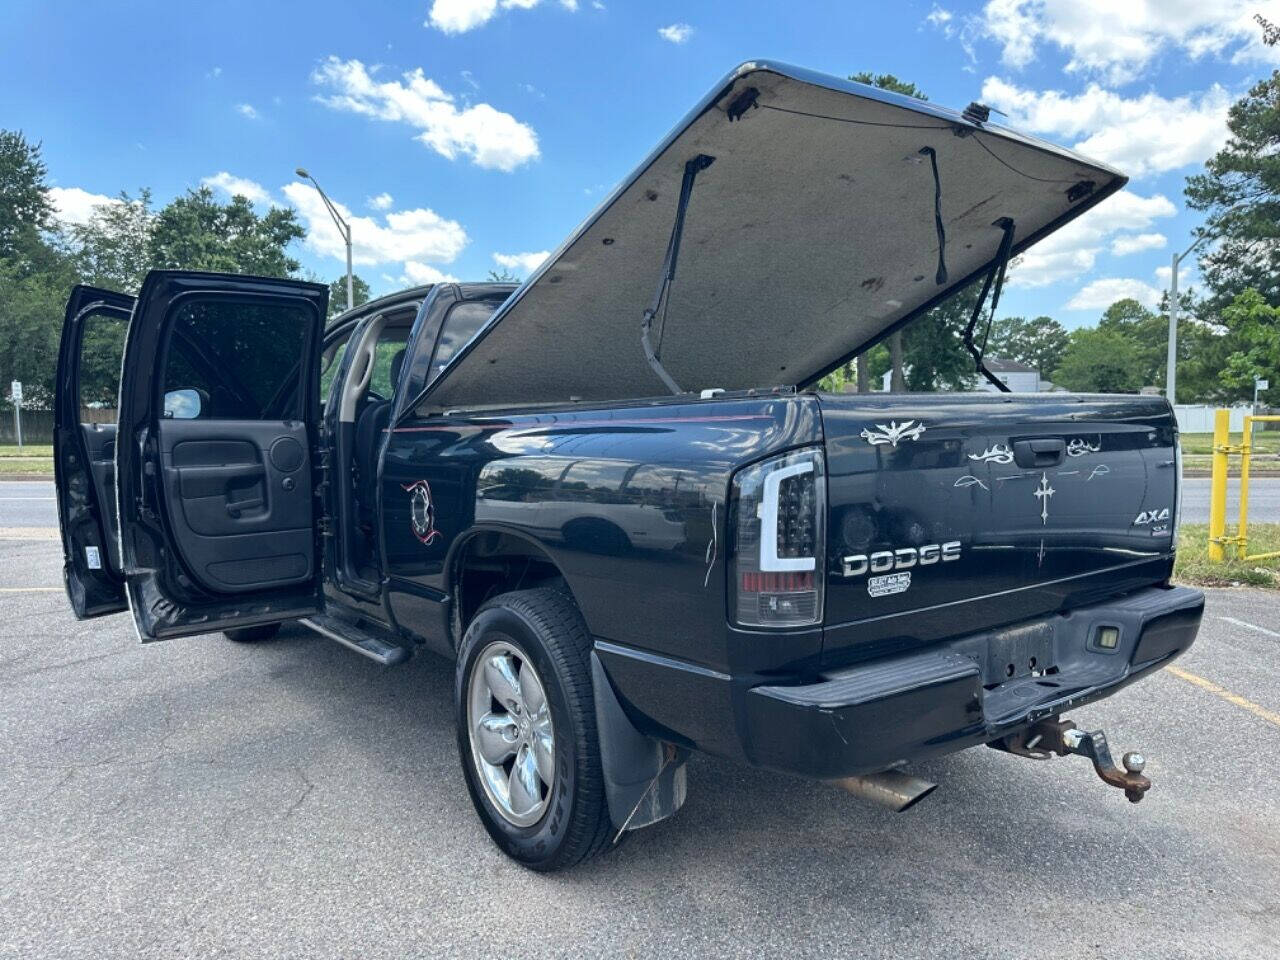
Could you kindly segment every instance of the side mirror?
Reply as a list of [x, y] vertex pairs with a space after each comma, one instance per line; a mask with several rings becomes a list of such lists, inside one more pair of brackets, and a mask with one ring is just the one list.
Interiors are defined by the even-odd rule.
[[202, 392], [194, 388], [185, 388], [166, 392], [164, 396], [163, 417], [173, 419], [198, 419], [203, 409], [204, 399]]

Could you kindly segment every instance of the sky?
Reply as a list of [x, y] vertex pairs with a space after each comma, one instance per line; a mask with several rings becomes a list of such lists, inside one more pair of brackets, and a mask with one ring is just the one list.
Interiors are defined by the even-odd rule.
[[[6, 0], [0, 7], [0, 123], [42, 143], [61, 217], [74, 222], [122, 191], [150, 187], [158, 204], [204, 183], [222, 196], [241, 192], [260, 207], [292, 205], [310, 233], [294, 253], [314, 276], [330, 281], [345, 272], [343, 244], [316, 194], [293, 170], [304, 165], [352, 220], [356, 270], [379, 293], [446, 278], [475, 280], [504, 267], [523, 277], [567, 236], [715, 82], [744, 59], [771, 58], [842, 76], [864, 69], [913, 81], [936, 102], [959, 108], [976, 99], [1006, 113], [1006, 123], [1116, 166], [1131, 177], [1128, 187], [1030, 251], [1011, 273], [1001, 315], [1052, 315], [1069, 327], [1094, 323], [1107, 304], [1128, 295], [1153, 306], [1168, 283], [1170, 255], [1188, 244], [1201, 217], [1184, 206], [1183, 182], [1225, 143], [1227, 107], [1280, 62], [1280, 50], [1262, 46], [1254, 13], [1280, 23], [1280, 0], [991, 0], [987, 3], [640, 0], [423, 0], [415, 2], [88, 3]], [[1195, 286], [1195, 265], [1186, 262], [1179, 285]]]

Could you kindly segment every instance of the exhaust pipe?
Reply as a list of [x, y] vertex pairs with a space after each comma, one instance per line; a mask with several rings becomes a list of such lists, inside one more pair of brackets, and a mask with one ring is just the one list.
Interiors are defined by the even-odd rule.
[[840, 787], [859, 798], [877, 803], [896, 812], [903, 812], [925, 798], [937, 788], [937, 784], [910, 775], [897, 770], [890, 770], [862, 776], [846, 777], [833, 782]]

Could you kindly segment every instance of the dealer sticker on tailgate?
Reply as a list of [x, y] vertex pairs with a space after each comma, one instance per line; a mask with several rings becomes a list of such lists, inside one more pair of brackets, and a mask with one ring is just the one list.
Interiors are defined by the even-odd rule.
[[867, 581], [868, 592], [871, 597], [881, 597], [905, 592], [911, 585], [911, 574], [906, 572], [882, 576], [872, 577]]

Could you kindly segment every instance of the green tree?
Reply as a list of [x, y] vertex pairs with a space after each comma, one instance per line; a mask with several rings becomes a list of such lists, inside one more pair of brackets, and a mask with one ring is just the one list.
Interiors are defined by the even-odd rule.
[[522, 278], [515, 274], [507, 267], [503, 267], [501, 271], [493, 269], [489, 270], [487, 279], [491, 282], [513, 282], [518, 283], [522, 281]]
[[1018, 361], [1037, 368], [1043, 378], [1050, 379], [1060, 363], [1069, 341], [1069, 335], [1059, 322], [1048, 316], [1040, 316], [1030, 320], [1020, 317], [997, 318], [992, 324], [987, 343], [987, 355]]
[[305, 232], [292, 209], [273, 208], [263, 215], [257, 214], [247, 197], [235, 196], [225, 204], [217, 201], [211, 189], [202, 186], [175, 199], [156, 214], [150, 237], [150, 260], [154, 268], [206, 270], [274, 277], [288, 277], [299, 269], [300, 263], [288, 254], [288, 244], [303, 237]]
[[1239, 347], [1228, 356], [1219, 376], [1224, 386], [1238, 397], [1252, 397], [1255, 379], [1266, 379], [1280, 384], [1280, 309], [1267, 304], [1257, 291], [1251, 289], [1240, 293], [1222, 313], [1223, 322], [1235, 337]]
[[83, 283], [129, 293], [136, 293], [151, 265], [151, 237], [154, 215], [151, 209], [151, 192], [144, 187], [135, 198], [123, 191], [119, 196], [119, 202], [97, 206], [88, 222], [70, 227], [69, 235], [74, 263]]
[[31, 270], [13, 258], [0, 258], [0, 381], [6, 385], [13, 379], [24, 383], [24, 406], [34, 409], [51, 409], [55, 373], [63, 310], [69, 289], [76, 281], [75, 274], [66, 260], [52, 260], [41, 270]]
[[1230, 108], [1227, 119], [1230, 136], [1225, 147], [1207, 161], [1205, 172], [1188, 178], [1185, 194], [1190, 208], [1208, 213], [1202, 231], [1218, 241], [1201, 256], [1201, 272], [1212, 293], [1206, 305], [1211, 314], [1220, 312], [1246, 289], [1253, 288], [1272, 306], [1280, 305], [1280, 70], [1260, 82]]
[[1133, 343], [1125, 334], [1114, 329], [1079, 328], [1070, 334], [1069, 343], [1054, 377], [1056, 383], [1072, 391], [1117, 393], [1136, 392], [1143, 384], [1138, 368], [1139, 354]]
[[[332, 319], [347, 310], [347, 290], [346, 275], [344, 274], [330, 283], [328, 318]], [[359, 306], [369, 301], [371, 293], [368, 283], [356, 273], [352, 275], [353, 306]]]
[[39, 239], [40, 234], [52, 230], [55, 211], [46, 182], [47, 168], [41, 156], [41, 145], [29, 143], [20, 131], [0, 130], [0, 258], [13, 258], [28, 251]]
[[927, 95], [913, 83], [901, 80], [892, 74], [874, 74], [869, 71], [862, 71], [849, 76], [850, 80], [918, 99], [925, 101], [929, 99]]
[[39, 144], [29, 143], [21, 133], [0, 130], [0, 384], [19, 379], [25, 388], [24, 404], [31, 408], [47, 408], [51, 401], [58, 342], [67, 290], [76, 281], [59, 237]]
[[970, 316], [980, 288], [980, 284], [971, 284], [912, 322], [904, 330], [904, 369], [907, 389], [918, 392], [971, 389], [975, 381], [975, 367], [972, 359], [963, 345], [963, 332]]
[[1130, 342], [1136, 361], [1136, 373], [1142, 385], [1164, 385], [1167, 361], [1168, 318], [1149, 309], [1133, 298], [1125, 298], [1114, 303], [1105, 311], [1098, 324], [1098, 329], [1114, 333]]

